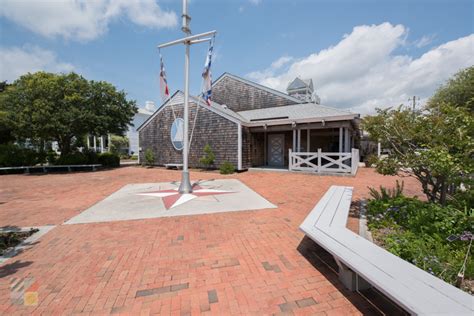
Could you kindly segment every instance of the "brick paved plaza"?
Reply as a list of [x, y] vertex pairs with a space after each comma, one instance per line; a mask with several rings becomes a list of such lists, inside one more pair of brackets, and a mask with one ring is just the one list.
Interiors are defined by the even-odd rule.
[[[248, 172], [227, 176], [214, 173], [191, 172], [192, 180], [205, 179], [236, 178], [279, 208], [271, 209], [100, 223], [65, 225], [63, 223], [127, 184], [174, 181], [180, 178], [179, 172], [155, 168], [127, 167], [113, 170], [85, 173], [34, 175], [9, 175], [0, 177], [0, 226], [33, 226], [56, 225], [54, 229], [45, 235], [30, 249], [9, 260], [0, 267], [0, 314], [73, 314], [136, 314], [189, 315], [202, 314], [229, 315], [264, 315], [279, 314], [312, 315], [340, 315], [374, 313], [370, 306], [360, 295], [345, 290], [333, 272], [310, 253], [317, 247], [298, 230], [300, 223], [331, 185], [346, 185], [354, 187], [354, 200], [368, 196], [368, 186], [393, 186], [397, 178], [378, 175], [373, 170], [361, 168], [356, 178], [306, 175], [282, 172]], [[38, 306], [23, 306], [12, 303], [10, 287], [11, 279], [32, 277], [37, 284]], [[414, 178], [405, 178], [405, 194], [422, 196]], [[351, 220], [348, 224], [357, 228], [357, 221]]]

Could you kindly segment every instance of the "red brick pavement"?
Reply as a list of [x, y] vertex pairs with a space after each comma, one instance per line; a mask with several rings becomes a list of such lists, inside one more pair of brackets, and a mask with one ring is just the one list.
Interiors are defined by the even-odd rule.
[[[54, 224], [59, 226], [40, 239], [35, 246], [0, 266], [0, 314], [70, 314], [74, 313], [95, 314], [148, 314], [181, 315], [207, 314], [212, 315], [286, 314], [305, 315], [341, 315], [371, 313], [370, 306], [359, 295], [346, 291], [331, 271], [323, 264], [308, 257], [305, 253], [311, 246], [298, 229], [300, 223], [328, 188], [334, 184], [355, 186], [354, 199], [367, 196], [367, 186], [393, 186], [396, 178], [377, 175], [372, 170], [361, 168], [356, 178], [306, 175], [289, 173], [249, 172], [225, 177], [239, 179], [276, 205], [277, 209], [91, 224], [59, 225], [128, 183], [161, 182], [179, 179], [179, 172], [135, 167], [128, 167], [115, 170], [90, 173], [60, 174], [36, 176], [14, 175], [0, 177], [0, 226], [28, 226]], [[26, 307], [11, 304], [9, 279], [27, 276], [34, 278], [38, 285], [39, 305]], [[406, 194], [420, 194], [419, 187], [413, 179], [405, 178]], [[192, 180], [224, 177], [214, 173], [191, 172]]]

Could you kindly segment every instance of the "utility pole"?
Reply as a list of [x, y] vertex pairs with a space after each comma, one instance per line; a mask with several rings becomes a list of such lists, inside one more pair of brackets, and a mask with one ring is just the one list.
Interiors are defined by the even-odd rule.
[[195, 35], [191, 35], [191, 31], [189, 25], [191, 18], [188, 14], [187, 5], [187, 0], [183, 0], [182, 26], [181, 30], [185, 33], [186, 37], [181, 39], [159, 45], [159, 49], [179, 44], [185, 44], [184, 82], [184, 111], [183, 115], [184, 123], [183, 162], [183, 166], [182, 177], [179, 189], [179, 193], [192, 193], [192, 186], [190, 182], [188, 164], [189, 142], [189, 81], [190, 45], [209, 41], [212, 39], [207, 37], [215, 34], [216, 30]]
[[408, 101], [412, 101], [412, 110], [414, 114], [416, 107], [416, 103], [417, 99], [419, 102], [420, 98], [419, 97], [413, 96], [413, 98], [409, 98]]

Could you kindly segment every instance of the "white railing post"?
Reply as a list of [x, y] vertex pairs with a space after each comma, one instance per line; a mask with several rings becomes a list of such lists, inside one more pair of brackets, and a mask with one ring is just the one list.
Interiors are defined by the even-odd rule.
[[354, 175], [355, 175], [358, 169], [359, 159], [359, 150], [354, 148], [352, 148], [351, 155], [351, 174]]
[[289, 170], [292, 171], [292, 150], [290, 147], [289, 152]]
[[321, 155], [322, 153], [321, 148], [318, 148], [317, 153], [317, 171], [318, 173], [321, 172]]

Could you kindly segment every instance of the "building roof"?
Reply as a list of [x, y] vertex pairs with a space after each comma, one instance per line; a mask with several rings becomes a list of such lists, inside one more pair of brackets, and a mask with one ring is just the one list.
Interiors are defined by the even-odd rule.
[[291, 82], [290, 82], [287, 88], [287, 92], [294, 90], [299, 90], [309, 88], [312, 92], [313, 90], [313, 84], [312, 79], [304, 80], [303, 80], [298, 77], [297, 77]]
[[302, 103], [301, 99], [296, 98], [285, 93], [268, 87], [251, 81], [235, 75], [225, 72], [218, 79], [213, 82], [213, 86], [217, 84], [218, 82], [226, 77], [228, 77], [241, 82], [249, 85], [261, 90], [263, 90], [273, 94], [287, 99], [295, 103]]
[[[329, 121], [355, 120], [361, 115], [345, 110], [326, 106], [314, 103], [304, 103], [300, 100], [286, 94], [230, 74], [225, 73], [213, 83], [215, 84], [223, 78], [228, 77], [253, 86], [259, 89], [271, 92], [273, 94], [282, 96], [296, 103], [297, 104], [283, 105], [258, 109], [239, 111], [234, 111], [225, 105], [212, 101], [210, 106], [205, 103], [202, 99], [194, 96], [190, 96], [190, 102], [196, 104], [229, 120], [235, 123], [251, 127], [263, 124], [274, 125], [281, 125], [297, 123], [319, 122], [324, 120]], [[184, 93], [178, 90], [141, 125], [137, 130], [141, 130], [162, 110], [168, 106], [182, 106], [184, 103]], [[297, 87], [302, 84], [306, 87], [311, 85], [312, 81], [306, 81], [296, 78], [290, 85]], [[139, 109], [139, 113], [147, 112], [150, 114], [146, 109]]]
[[305, 119], [322, 119], [331, 117], [332, 118], [340, 116], [342, 117], [351, 116], [358, 117], [358, 115], [349, 111], [325, 106], [312, 103], [304, 103], [306, 104], [287, 105], [289, 106], [276, 107], [237, 112], [248, 122], [261, 122], [281, 120], [296, 120], [294, 121]]

